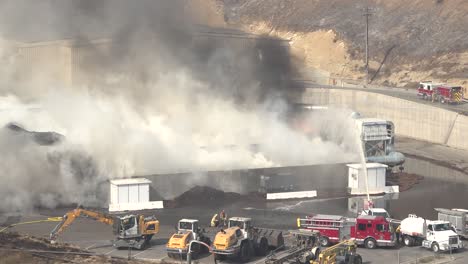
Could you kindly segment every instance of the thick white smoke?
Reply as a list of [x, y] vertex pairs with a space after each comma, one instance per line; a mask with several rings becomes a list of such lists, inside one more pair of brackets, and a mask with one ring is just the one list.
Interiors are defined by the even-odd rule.
[[[348, 143], [348, 113], [340, 112], [312, 115], [306, 121], [318, 131], [330, 131], [327, 141], [318, 133], [308, 136], [290, 127], [283, 119], [288, 104], [274, 86], [271, 92], [261, 84], [273, 80], [272, 87], [278, 83], [276, 69], [257, 65], [250, 50], [234, 49], [219, 43], [208, 45], [207, 49], [212, 50], [203, 61], [197, 57], [201, 51], [185, 47], [172, 48], [166, 38], [164, 29], [148, 37], [151, 41], [136, 42], [134, 36], [121, 40], [119, 49], [104, 60], [95, 59], [86, 63], [89, 68], [109, 69], [94, 75], [100, 75], [96, 82], [69, 86], [52, 81], [45, 69], [35, 68], [34, 82], [17, 83], [14, 77], [22, 68], [3, 70], [1, 74], [0, 114], [0, 177], [5, 184], [0, 185], [0, 193], [4, 199], [0, 206], [0, 211], [22, 210], [36, 206], [54, 207], [59, 204], [74, 203], [89, 205], [106, 203], [107, 179], [158, 173], [286, 166], [350, 161], [356, 159], [356, 149]], [[53, 131], [64, 135], [64, 140], [53, 145], [40, 145], [27, 133], [19, 133], [3, 127], [13, 121], [29, 131]], [[5, 51], [0, 57], [5, 61], [14, 60], [14, 56]], [[270, 55], [263, 49], [262, 61]], [[140, 37], [149, 35], [146, 30], [142, 30]], [[157, 21], [157, 25], [164, 27], [164, 21]], [[109, 61], [122, 57], [126, 60]]]

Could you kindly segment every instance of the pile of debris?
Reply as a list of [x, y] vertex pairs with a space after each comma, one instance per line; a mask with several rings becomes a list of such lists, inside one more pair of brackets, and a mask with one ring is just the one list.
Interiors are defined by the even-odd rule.
[[202, 186], [195, 186], [172, 200], [164, 201], [164, 208], [172, 208], [204, 205], [209, 207], [229, 203], [233, 203], [239, 201], [248, 201], [257, 200], [257, 201], [265, 199], [265, 195], [258, 193], [250, 193], [246, 195], [242, 195], [238, 193], [230, 192], [226, 192], [216, 189], [210, 187]]
[[40, 263], [38, 264], [47, 263], [114, 263], [121, 264], [146, 263], [141, 261], [128, 260], [108, 256], [98, 255], [92, 252], [84, 251], [71, 245], [65, 244], [56, 244], [52, 245], [47, 239], [39, 238], [17, 234], [18, 233], [0, 232], [0, 263]]
[[420, 175], [402, 172], [398, 172], [400, 173], [393, 173], [386, 178], [386, 185], [389, 186], [394, 185], [398, 185], [399, 187], [399, 191], [402, 192], [410, 189], [415, 185], [419, 183], [420, 181], [424, 179], [424, 176], [420, 176]]

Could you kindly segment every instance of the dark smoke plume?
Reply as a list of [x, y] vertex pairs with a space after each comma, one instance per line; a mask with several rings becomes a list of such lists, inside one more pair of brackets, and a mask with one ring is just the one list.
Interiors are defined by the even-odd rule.
[[[22, 209], [37, 205], [53, 207], [60, 203], [99, 204], [106, 203], [106, 181], [113, 178], [168, 172], [212, 170], [308, 164], [349, 160], [355, 154], [342, 146], [329, 142], [324, 142], [318, 137], [310, 139], [294, 130], [280, 119], [289, 106], [286, 96], [299, 66], [292, 64], [287, 42], [265, 36], [256, 36], [233, 29], [222, 29], [201, 24], [206, 14], [198, 11], [205, 9], [193, 5], [208, 4], [212, 1], [152, 0], [64, 0], [58, 1], [6, 0], [0, 2], [0, 57], [5, 66], [1, 73], [0, 104], [2, 111], [0, 126], [15, 121], [23, 127], [25, 136], [30, 131], [52, 131], [65, 137], [57, 144], [38, 145], [5, 129], [0, 135], [2, 179], [17, 184], [0, 187], [0, 194], [8, 193], [8, 200], [0, 206], [0, 210]], [[74, 67], [70, 72], [73, 83], [60, 83], [58, 71], [70, 64]], [[14, 46], [62, 39], [72, 39], [72, 41], [43, 43], [26, 52], [21, 52]], [[319, 127], [331, 120], [322, 120], [314, 124]], [[343, 120], [344, 116], [332, 115], [332, 120]], [[46, 54], [42, 61], [33, 56]], [[61, 51], [47, 57], [48, 52]], [[41, 184], [30, 184], [40, 179]]]

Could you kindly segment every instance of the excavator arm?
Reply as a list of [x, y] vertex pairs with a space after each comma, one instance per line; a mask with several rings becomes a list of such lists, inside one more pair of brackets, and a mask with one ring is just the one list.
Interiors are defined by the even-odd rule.
[[[324, 249], [320, 252], [317, 260], [309, 262], [312, 264], [333, 264], [337, 263], [356, 264], [362, 264], [362, 259], [360, 255], [356, 253], [357, 244], [352, 240], [345, 240], [333, 246]], [[337, 260], [340, 259], [340, 261]]]
[[109, 225], [113, 225], [114, 221], [114, 217], [101, 213], [78, 208], [73, 210], [66, 213], [63, 218], [61, 222], [54, 228], [50, 234], [50, 239], [53, 243], [61, 233], [69, 226], [73, 223], [76, 218], [82, 216], [86, 216], [91, 218], [102, 223]]

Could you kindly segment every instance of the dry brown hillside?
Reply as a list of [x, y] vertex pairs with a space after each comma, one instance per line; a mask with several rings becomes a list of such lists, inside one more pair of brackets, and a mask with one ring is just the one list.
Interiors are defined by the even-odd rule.
[[257, 33], [266, 33], [291, 39], [292, 50], [303, 57], [308, 67], [320, 69], [338, 77], [358, 79], [363, 77], [365, 26], [363, 14], [367, 2], [373, 13], [370, 19], [370, 35], [371, 77], [375, 76], [374, 83], [404, 86], [423, 79], [433, 79], [459, 84], [468, 84], [468, 0], [367, 0], [252, 0], [248, 1], [226, 0], [218, 0], [218, 4], [223, 5], [224, 20], [232, 26], [238, 26]]

